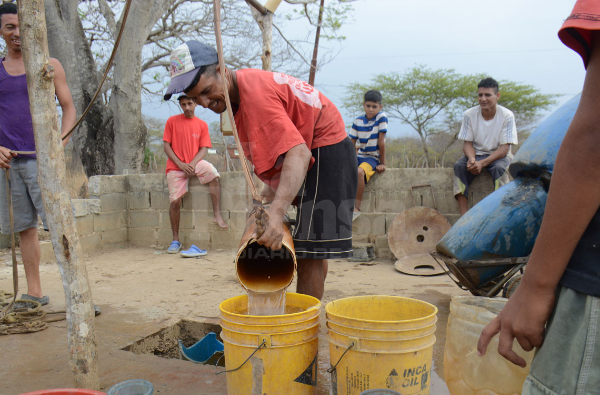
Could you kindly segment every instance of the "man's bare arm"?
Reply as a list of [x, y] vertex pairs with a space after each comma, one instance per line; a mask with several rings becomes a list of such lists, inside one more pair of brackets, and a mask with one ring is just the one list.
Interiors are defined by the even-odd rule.
[[[61, 107], [62, 111], [61, 138], [68, 133], [76, 123], [76, 111], [70, 90], [67, 84], [66, 75], [64, 69], [61, 64], [57, 59], [51, 58], [50, 63], [54, 68], [55, 75], [54, 77], [55, 93]], [[63, 145], [67, 144], [70, 138], [70, 136], [63, 141]]]
[[474, 162], [476, 154], [472, 141], [465, 141], [463, 147], [463, 152], [465, 156], [469, 159], [469, 161], [473, 160]]
[[206, 147], [200, 147], [199, 151], [198, 152], [194, 157], [190, 163], [190, 165], [192, 165], [195, 169], [196, 164], [203, 159], [206, 154], [208, 150], [208, 148]]
[[189, 164], [185, 163], [179, 159], [172, 149], [171, 143], [164, 141], [163, 143], [164, 147], [164, 151], [168, 157], [170, 159], [187, 175], [192, 175], [195, 173], [195, 169]]
[[504, 144], [502, 145], [501, 145], [485, 159], [481, 160], [483, 167], [485, 167], [489, 165], [495, 161], [503, 158], [507, 156], [509, 151], [510, 151], [510, 144]]
[[267, 211], [269, 215], [269, 222], [262, 237], [258, 241], [258, 243], [274, 250], [280, 249], [282, 245], [283, 235], [283, 221], [288, 208], [293, 200], [296, 196], [305, 178], [312, 153], [305, 144], [300, 144], [287, 151], [283, 162], [279, 185], [276, 191], [274, 200]]
[[588, 66], [580, 104], [560, 148], [556, 161], [542, 225], [521, 283], [500, 314], [482, 332], [478, 346], [479, 355], [484, 354], [491, 339], [495, 334], [499, 333], [499, 353], [516, 365], [525, 366], [525, 361], [512, 350], [513, 339], [517, 339], [520, 345], [528, 351], [543, 344], [545, 325], [554, 307], [556, 288], [567, 266], [569, 260], [582, 235], [600, 206], [600, 168], [597, 164], [597, 154], [600, 149], [600, 134], [597, 129], [600, 122], [600, 113], [597, 109], [600, 98], [600, 31], [593, 33], [593, 50]]

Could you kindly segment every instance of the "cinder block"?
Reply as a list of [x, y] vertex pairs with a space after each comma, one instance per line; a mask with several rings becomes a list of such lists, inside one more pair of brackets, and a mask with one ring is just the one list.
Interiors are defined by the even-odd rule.
[[[180, 224], [179, 229], [193, 229], [193, 210], [180, 210]], [[171, 229], [170, 216], [169, 210], [160, 210], [160, 216], [160, 220], [159, 229]]]
[[392, 260], [396, 260], [396, 259], [392, 252], [389, 248], [375, 246], [375, 252], [378, 258], [381, 259]]
[[77, 217], [76, 222], [76, 226], [77, 232], [79, 236], [87, 235], [93, 233], [94, 229], [94, 215], [90, 214], [85, 216], [79, 217]]
[[119, 229], [110, 231], [106, 231], [101, 233], [103, 246], [106, 247], [109, 245], [124, 245], [128, 243], [128, 232], [126, 228], [122, 228], [124, 229]]
[[88, 187], [90, 197], [98, 197], [103, 194], [114, 193], [126, 193], [125, 182], [127, 176], [121, 175], [116, 175], [108, 176], [104, 175], [102, 176], [93, 176], [89, 178]]
[[72, 199], [71, 202], [75, 216], [76, 217], [81, 217], [85, 216], [89, 214], [93, 214], [101, 212], [101, 205], [99, 199]]
[[127, 195], [127, 205], [130, 210], [146, 209], [150, 208], [150, 192], [129, 192]]
[[230, 218], [229, 225], [233, 231], [244, 231], [246, 227], [248, 215], [248, 212], [244, 211], [229, 211], [229, 220]]
[[100, 196], [102, 212], [106, 212], [126, 210], [127, 206], [126, 201], [126, 197], [125, 193], [112, 193], [108, 194], [104, 194]]
[[160, 246], [164, 246], [165, 248], [169, 248], [168, 247], [173, 240], [172, 230], [168, 229], [159, 229], [158, 232], [158, 239], [157, 244]]
[[191, 192], [183, 197], [182, 208], [186, 209], [197, 210], [212, 210], [212, 202], [210, 194], [208, 192], [204, 193], [200, 192]]
[[150, 198], [151, 208], [154, 209], [160, 210], [169, 209], [170, 205], [169, 195], [168, 192], [150, 192]]
[[193, 244], [197, 246], [202, 249], [209, 250], [214, 248], [211, 243], [211, 236], [210, 232], [206, 231], [201, 231], [196, 230], [190, 232], [187, 240], [188, 240], [189, 245]]
[[156, 245], [157, 241], [157, 229], [149, 229], [129, 228], [127, 232], [128, 234], [128, 241], [130, 245], [139, 246], [143, 246], [148, 247], [152, 245]]
[[126, 227], [126, 221], [127, 219], [125, 211], [118, 211], [114, 212], [94, 214], [94, 232], [100, 232], [108, 230], [121, 229]]
[[461, 215], [459, 214], [444, 214], [445, 218], [448, 220], [451, 225], [453, 225], [460, 219]]
[[370, 213], [376, 211], [375, 204], [376, 201], [374, 192], [366, 191], [363, 194], [363, 198], [361, 202], [361, 212]]
[[[193, 227], [196, 230], [224, 231], [228, 230], [220, 228], [217, 224], [213, 222], [214, 215], [212, 210], [209, 211], [205, 210], [194, 210]], [[221, 214], [225, 222], [230, 226], [229, 215], [229, 211], [222, 211]]]
[[389, 248], [388, 236], [386, 235], [382, 236], [378, 236], [375, 241], [375, 246], [379, 248]]
[[102, 242], [100, 233], [96, 233], [85, 236], [79, 238], [80, 244], [84, 253], [90, 254], [102, 248]]
[[237, 249], [243, 236], [243, 232], [237, 231], [230, 231], [226, 232], [211, 232], [211, 247], [214, 249], [220, 248], [227, 249]]
[[354, 221], [352, 229], [353, 234], [362, 235], [384, 235], [386, 230], [386, 221], [385, 214], [381, 213], [364, 213]]
[[403, 200], [401, 195], [395, 191], [385, 191], [379, 190], [375, 192], [375, 212], [393, 212], [400, 212], [404, 210], [407, 206], [407, 202]]
[[40, 253], [41, 251], [40, 262], [43, 263], [52, 262], [56, 262], [56, 258], [51, 241], [40, 241]]
[[163, 192], [167, 190], [166, 178], [166, 174], [132, 174], [126, 176], [126, 187], [128, 192]]
[[158, 228], [160, 216], [160, 212], [155, 210], [134, 210], [129, 212], [130, 222], [130, 228]]
[[[0, 248], [10, 248], [11, 246], [11, 242], [10, 235], [8, 235], [0, 234]], [[15, 235], [15, 237], [17, 236], [19, 235]]]

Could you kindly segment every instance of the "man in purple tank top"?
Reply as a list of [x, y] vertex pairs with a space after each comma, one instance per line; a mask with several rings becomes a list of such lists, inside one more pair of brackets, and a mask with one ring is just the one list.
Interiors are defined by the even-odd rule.
[[[44, 210], [39, 186], [37, 182], [37, 168], [36, 155], [17, 155], [13, 151], [35, 151], [35, 143], [29, 104], [24, 64], [22, 56], [16, 5], [12, 3], [0, 4], [0, 33], [6, 43], [6, 57], [0, 60], [0, 224], [2, 234], [9, 234], [10, 226], [7, 203], [6, 177], [4, 169], [10, 169], [10, 184], [14, 216], [14, 232], [20, 235], [21, 253], [29, 291], [20, 298], [38, 301], [43, 305], [48, 304], [49, 298], [42, 293], [39, 269], [40, 257], [40, 247], [37, 230], [39, 213], [46, 229]], [[58, 60], [51, 58], [49, 63], [55, 68], [55, 77], [54, 81], [56, 94], [62, 109], [62, 135], [66, 134], [76, 122], [76, 112], [66, 80], [64, 69]]]

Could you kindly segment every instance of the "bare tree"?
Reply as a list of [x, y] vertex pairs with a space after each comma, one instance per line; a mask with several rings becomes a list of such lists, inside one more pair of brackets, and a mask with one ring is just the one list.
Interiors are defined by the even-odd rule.
[[23, 58], [26, 70], [29, 99], [36, 145], [39, 178], [44, 181], [40, 185], [53, 246], [62, 277], [67, 309], [67, 334], [71, 368], [73, 372], [76, 386], [82, 388], [99, 389], [94, 313], [91, 292], [81, 246], [77, 234], [66, 185], [64, 153], [61, 144], [59, 123], [55, 105], [54, 69], [49, 62], [44, 6], [44, 0], [18, 1], [18, 10], [23, 46]]

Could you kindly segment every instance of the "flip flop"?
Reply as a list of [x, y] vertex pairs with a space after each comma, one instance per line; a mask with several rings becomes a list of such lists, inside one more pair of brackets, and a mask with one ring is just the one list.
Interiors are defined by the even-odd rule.
[[193, 245], [187, 250], [181, 251], [181, 256], [186, 258], [197, 257], [207, 255], [207, 251], [201, 249], [194, 245]]

